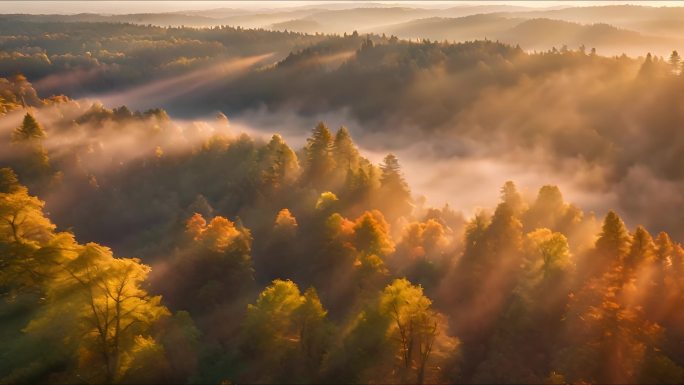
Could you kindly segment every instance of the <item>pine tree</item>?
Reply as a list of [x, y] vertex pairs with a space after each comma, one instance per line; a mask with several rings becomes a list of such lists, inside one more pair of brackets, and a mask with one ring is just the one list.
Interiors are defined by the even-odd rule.
[[398, 160], [396, 156], [388, 153], [380, 167], [382, 172], [380, 179], [381, 185], [381, 197], [382, 201], [379, 203], [388, 218], [392, 220], [404, 215], [410, 214], [412, 207], [409, 188], [401, 173], [401, 168]]
[[337, 167], [346, 170], [356, 170], [359, 165], [359, 152], [355, 145], [347, 128], [343, 126], [336, 133], [333, 146], [332, 151]]
[[669, 62], [671, 66], [671, 70], [673, 74], [678, 75], [680, 72], [681, 61], [681, 57], [680, 56], [676, 50], [673, 50], [670, 57]]
[[631, 267], [635, 267], [644, 262], [653, 262], [655, 259], [656, 247], [650, 234], [640, 225], [635, 231], [632, 237], [630, 249], [625, 261], [627, 266]]
[[655, 69], [655, 64], [652, 57], [651, 53], [648, 53], [641, 67], [639, 72], [639, 76], [649, 76], [653, 74]]
[[620, 217], [612, 210], [609, 211], [604, 220], [599, 238], [596, 243], [596, 249], [601, 253], [606, 256], [619, 259], [626, 253], [629, 245], [629, 236], [624, 224]]
[[22, 123], [13, 133], [12, 139], [16, 142], [28, 140], [41, 139], [45, 137], [45, 133], [40, 125], [36, 120], [30, 113], [26, 113]]
[[334, 161], [332, 157], [332, 150], [333, 142], [332, 135], [329, 129], [323, 122], [319, 122], [317, 126], [313, 129], [312, 134], [307, 140], [307, 144], [305, 149], [306, 161], [305, 181], [319, 187], [323, 186], [326, 178], [334, 167]]

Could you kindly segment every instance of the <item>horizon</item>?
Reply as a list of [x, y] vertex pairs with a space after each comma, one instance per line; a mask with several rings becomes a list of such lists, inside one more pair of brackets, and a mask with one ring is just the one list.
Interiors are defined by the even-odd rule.
[[68, 15], [88, 13], [93, 13], [109, 15], [144, 13], [171, 13], [201, 11], [231, 8], [256, 12], [263, 11], [321, 6], [338, 6], [342, 4], [355, 8], [354, 4], [365, 6], [374, 5], [390, 7], [395, 6], [409, 6], [413, 8], [434, 9], [462, 6], [509, 5], [541, 9], [550, 8], [562, 8], [616, 5], [630, 5], [652, 7], [682, 7], [682, 3], [677, 1], [549, 1], [545, 0], [539, 1], [437, 1], [366, 1], [362, 0], [330, 1], [313, 0], [277, 1], [269, 0], [254, 2], [239, 0], [234, 1], [228, 0], [209, 1], [205, 0], [193, 1], [179, 1], [148, 0], [144, 1], [125, 1], [129, 6], [122, 10], [120, 2], [114, 1], [1, 1], [0, 14], [59, 14]]

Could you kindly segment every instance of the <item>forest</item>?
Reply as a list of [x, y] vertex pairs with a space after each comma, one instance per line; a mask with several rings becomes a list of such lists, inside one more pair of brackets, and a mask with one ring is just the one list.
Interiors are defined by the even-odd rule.
[[[474, 193], [448, 182], [452, 179], [473, 179], [469, 171], [458, 168], [462, 164], [497, 168], [507, 179], [530, 180], [541, 174], [545, 180], [564, 180], [563, 189], [590, 211], [601, 211], [608, 207], [619, 210], [627, 221], [684, 237], [684, 217], [669, 215], [671, 207], [684, 203], [684, 178], [679, 163], [684, 143], [677, 127], [684, 115], [677, 96], [684, 91], [684, 81], [675, 44], [665, 57], [646, 51], [639, 56], [608, 56], [590, 46], [558, 46], [535, 52], [488, 39], [455, 43], [429, 40], [409, 41], [390, 36], [360, 34], [316, 35], [222, 26], [207, 28], [169, 27], [116, 23], [26, 21], [17, 16], [0, 16], [8, 22], [0, 23], [0, 74], [26, 76], [42, 95], [64, 94], [76, 99], [99, 101], [110, 108], [125, 105], [134, 110], [164, 108], [175, 120], [210, 120], [220, 111], [230, 117], [233, 123], [251, 126], [257, 131], [301, 138], [319, 121], [347, 126], [360, 146], [375, 153], [391, 152], [404, 159], [406, 176], [413, 182], [414, 190], [437, 206], [459, 194], [463, 209], [494, 204], [496, 184], [472, 180]], [[653, 199], [631, 199], [644, 193]], [[428, 164], [450, 165], [437, 170]]]
[[[336, 32], [343, 20], [371, 23], [373, 14], [394, 14], [394, 23], [444, 23], [430, 18], [415, 21], [407, 14], [467, 16], [481, 8], [412, 11], [390, 8], [327, 10], [305, 8], [255, 15], [234, 10], [138, 15], [0, 15], [0, 384], [72, 384], [394, 383], [399, 384], [476, 383], [684, 383], [684, 219], [679, 213], [684, 194], [682, 119], [683, 65], [673, 40], [659, 40], [669, 54], [610, 55], [579, 40], [535, 52], [511, 41], [412, 39], [380, 32]], [[573, 8], [541, 11], [518, 10], [517, 18], [545, 16], [567, 24], [588, 16]], [[258, 17], [271, 23], [296, 21], [315, 30], [312, 34], [277, 28], [245, 28]], [[492, 6], [494, 14], [473, 16], [511, 23], [514, 7]], [[234, 25], [214, 25], [220, 13]]]
[[684, 249], [666, 233], [652, 234], [643, 227], [628, 228], [615, 211], [598, 218], [565, 201], [557, 186], [541, 185], [535, 200], [525, 201], [511, 181], [501, 186], [499, 204], [468, 218], [448, 206], [432, 209], [414, 200], [396, 156], [389, 154], [377, 165], [363, 157], [346, 128], [330, 129], [323, 121], [314, 127], [303, 148], [293, 149], [277, 133], [267, 140], [234, 131], [225, 115], [183, 128], [162, 110], [132, 111], [124, 106], [113, 109], [63, 97], [41, 99], [24, 76], [3, 79], [3, 167], [0, 173], [0, 228], [2, 307], [2, 381], [10, 383], [60, 382], [137, 383], [345, 382], [448, 383], [683, 382], [682, 314]]

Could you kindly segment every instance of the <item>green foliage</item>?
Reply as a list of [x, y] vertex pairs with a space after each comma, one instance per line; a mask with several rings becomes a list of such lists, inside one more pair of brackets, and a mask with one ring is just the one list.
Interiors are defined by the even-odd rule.
[[304, 173], [306, 179], [316, 187], [322, 186], [330, 175], [335, 165], [332, 155], [333, 141], [332, 135], [328, 127], [321, 121], [313, 130], [311, 136], [307, 140], [307, 144], [305, 148], [305, 155], [306, 165]]
[[[314, 382], [323, 357], [328, 348], [331, 329], [326, 317], [326, 313], [314, 288], [309, 288], [302, 296], [296, 284], [291, 281], [274, 280], [272, 284], [261, 292], [255, 304], [248, 305], [245, 319], [242, 329], [242, 350], [255, 366], [244, 375], [251, 381], [284, 381], [285, 379], [309, 382]], [[271, 368], [269, 373], [261, 372], [264, 367]]]
[[[45, 203], [30, 195], [25, 187], [18, 185], [12, 184], [11, 192], [0, 192], [0, 253], [2, 257], [0, 261], [0, 294], [12, 294], [17, 291], [30, 290], [42, 290], [42, 282], [51, 274], [53, 268], [52, 264], [56, 262], [55, 249], [61, 247], [61, 243], [69, 239], [67, 234], [54, 234], [55, 226], [41, 213]], [[12, 171], [4, 173], [10, 176], [11, 182]]]
[[[510, 181], [501, 188], [501, 201], [493, 211], [481, 211], [466, 223], [454, 210], [426, 208], [419, 199], [413, 204], [397, 158], [389, 154], [379, 166], [361, 157], [346, 128], [333, 135], [324, 123], [317, 125], [303, 150], [295, 153], [278, 134], [268, 140], [208, 134], [216, 127], [198, 122], [182, 128], [161, 109], [140, 113], [122, 107], [112, 110], [100, 105], [80, 107], [61, 100], [54, 106], [63, 116], [46, 125], [55, 141], [81, 133], [114, 132], [113, 137], [141, 139], [133, 155], [107, 150], [107, 136], [50, 150], [50, 183], [23, 168], [0, 168], [0, 284], [3, 296], [0, 319], [8, 349], [0, 354], [0, 375], [4, 382], [304, 382], [529, 382], [681, 382], [684, 352], [678, 346], [684, 335], [682, 326], [684, 250], [664, 232], [654, 241], [643, 226], [630, 233], [616, 213], [609, 212], [598, 235], [590, 215], [565, 202], [557, 186], [543, 186], [534, 202], [527, 202]], [[437, 63], [456, 65], [441, 55], [448, 46], [397, 43], [418, 71]], [[397, 49], [380, 43], [368, 44], [340, 71], [374, 71], [375, 55], [386, 57]], [[49, 159], [36, 134], [11, 145], [8, 164], [20, 164], [32, 153]], [[78, 236], [58, 231], [42, 211], [45, 203], [32, 196], [20, 181], [47, 198], [53, 221], [61, 226], [71, 225]], [[93, 239], [145, 260], [114, 258], [111, 249], [92, 243], [80, 245], [75, 239]], [[255, 288], [269, 284], [254, 301]]]
[[294, 152], [283, 140], [280, 136], [276, 134], [272, 138], [270, 142], [264, 147], [260, 155], [260, 168], [263, 169], [261, 179], [263, 189], [269, 189], [278, 190], [295, 181], [299, 173], [299, 165], [298, 160]]
[[42, 299], [27, 310], [32, 320], [23, 329], [24, 335], [15, 336], [24, 347], [46, 346], [54, 349], [60, 356], [46, 359], [42, 362], [35, 362], [32, 357], [23, 357], [20, 352], [11, 373], [0, 373], [10, 381], [44, 381], [51, 372], [64, 381], [73, 381], [78, 378], [86, 378], [94, 382], [111, 382], [121, 380], [131, 369], [150, 361], [150, 354], [155, 355], [154, 362], [163, 354], [149, 334], [154, 323], [169, 313], [160, 302], [162, 297], [150, 295], [141, 287], [151, 269], [136, 259], [115, 259], [109, 249], [96, 244], [78, 245], [70, 233], [55, 233], [55, 226], [42, 214], [43, 202], [27, 194], [26, 188], [19, 186], [13, 193], [0, 193], [0, 215], [3, 223], [0, 228], [0, 248], [3, 256], [0, 271], [3, 288], [24, 300], [29, 292], [38, 292]]

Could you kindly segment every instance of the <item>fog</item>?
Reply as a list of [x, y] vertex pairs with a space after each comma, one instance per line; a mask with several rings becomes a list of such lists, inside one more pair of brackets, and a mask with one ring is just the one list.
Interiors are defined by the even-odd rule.
[[[662, 214], [681, 204], [684, 185], [677, 172], [662, 173], [674, 166], [672, 158], [652, 155], [648, 162], [641, 163], [644, 152], [653, 145], [650, 132], [643, 128], [650, 117], [658, 114], [653, 108], [660, 96], [643, 97], [646, 84], [637, 82], [640, 60], [623, 62], [601, 59], [604, 63], [553, 71], [547, 74], [522, 77], [514, 83], [499, 83], [464, 96], [467, 102], [452, 110], [438, 108], [440, 103], [410, 104], [443, 96], [477, 79], [479, 68], [467, 78], [463, 74], [436, 67], [403, 84], [399, 109], [382, 107], [374, 111], [370, 119], [359, 115], [352, 100], [326, 108], [311, 108], [306, 100], [310, 95], [295, 93], [288, 95], [283, 105], [256, 103], [261, 107], [218, 109], [188, 119], [184, 115], [204, 98], [231, 98], [231, 89], [243, 96], [250, 83], [239, 83], [240, 76], [271, 71], [270, 67], [260, 67], [271, 55], [259, 55], [248, 58], [235, 59], [198, 69], [181, 76], [155, 81], [118, 92], [92, 98], [111, 108], [122, 104], [141, 110], [158, 106], [165, 107], [179, 126], [201, 127], [200, 121], [213, 122], [217, 112], [227, 113], [234, 132], [248, 132], [265, 139], [278, 132], [296, 149], [303, 147], [311, 129], [321, 120], [331, 127], [347, 126], [365, 157], [378, 164], [388, 152], [397, 155], [414, 197], [425, 199], [428, 205], [438, 207], [447, 204], [470, 217], [481, 208], [494, 206], [499, 198], [499, 188], [506, 180], [513, 180], [530, 200], [542, 185], [559, 185], [568, 201], [600, 217], [611, 208], [617, 208], [629, 225], [644, 224], [655, 232], [665, 230], [677, 235], [684, 226], [682, 219]], [[332, 73], [343, 63], [356, 57], [353, 50], [297, 60], [294, 68], [305, 68], [314, 64], [332, 67], [323, 70]], [[135, 140], [125, 142], [121, 136], [100, 139], [109, 146], [133, 149]], [[668, 117], [664, 122], [651, 121], [652, 129], [667, 132], [672, 129]], [[277, 83], [265, 83], [248, 91], [268, 93], [274, 91]], [[377, 97], [390, 100], [396, 96], [379, 93]], [[630, 130], [619, 125], [622, 121], [631, 121]], [[668, 144], [672, 151], [677, 151], [677, 141]], [[375, 95], [368, 94], [362, 100], [369, 103]], [[284, 84], [297, 83], [298, 79], [286, 79]], [[667, 79], [653, 78], [659, 85]], [[241, 103], [254, 97], [246, 96]], [[206, 125], [209, 134], [214, 129]]]

